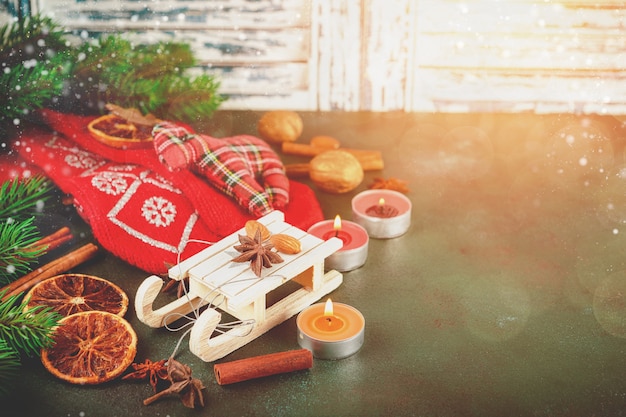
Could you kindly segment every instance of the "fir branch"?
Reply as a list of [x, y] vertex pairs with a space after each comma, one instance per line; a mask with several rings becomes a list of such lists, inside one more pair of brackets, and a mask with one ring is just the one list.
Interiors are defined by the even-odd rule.
[[205, 117], [214, 113], [225, 99], [225, 98], [212, 92], [219, 90], [220, 83], [212, 77], [205, 75], [201, 75], [193, 79], [179, 78], [176, 82], [172, 82], [170, 90], [168, 92], [168, 105], [167, 112], [172, 119], [191, 124], [197, 121], [199, 117]]
[[129, 108], [136, 108], [144, 114], [152, 114], [159, 118], [180, 121], [192, 124], [200, 117], [210, 117], [213, 113], [226, 98], [217, 93], [220, 83], [207, 74], [193, 77], [186, 72], [197, 64], [190, 46], [186, 44], [165, 42], [148, 45], [135, 45], [117, 35], [111, 35], [95, 43], [86, 44], [80, 48], [83, 59], [78, 60], [71, 71], [74, 75], [73, 85], [91, 86], [88, 92], [77, 94], [95, 96], [94, 100], [99, 103], [110, 103]]
[[34, 16], [21, 21], [14, 22], [0, 27], [0, 59], [3, 69], [0, 79], [0, 101], [3, 105], [0, 114], [0, 121], [4, 124], [11, 124], [14, 118], [23, 117], [35, 109], [43, 107], [47, 100], [61, 93], [63, 89], [63, 82], [66, 75], [63, 70], [69, 56], [65, 53], [69, 48], [66, 44], [63, 33], [58, 26], [49, 18]]
[[20, 367], [20, 358], [18, 352], [10, 348], [5, 340], [0, 339], [0, 398], [4, 397], [9, 394], [12, 382], [17, 375]]
[[12, 180], [6, 181], [0, 186], [0, 219], [12, 218], [17, 220], [25, 216], [28, 211], [37, 211], [38, 205], [46, 201], [49, 197], [48, 193], [52, 190], [52, 184], [44, 177], [39, 175], [24, 179], [20, 179], [16, 178]]
[[0, 100], [3, 104], [2, 118], [6, 120], [18, 118], [22, 117], [35, 109], [43, 107], [47, 101], [60, 93], [63, 87], [63, 76], [59, 71], [49, 70], [53, 65], [49, 63], [37, 61], [34, 65], [29, 67], [22, 66], [18, 66], [8, 69], [0, 74], [0, 86], [4, 86], [0, 92]]
[[0, 77], [0, 132], [14, 128], [12, 120], [24, 118], [34, 110], [48, 106], [64, 112], [89, 113], [103, 113], [106, 102], [139, 109], [145, 114], [150, 113], [162, 119], [182, 121], [193, 125], [197, 121], [211, 117], [213, 113], [226, 98], [218, 93], [219, 83], [211, 76], [207, 74], [193, 78], [187, 72], [198, 64], [190, 45], [184, 43], [164, 42], [137, 45], [117, 34], [102, 37], [96, 41], [73, 43], [66, 39], [64, 31], [50, 19], [39, 16], [33, 16], [25, 20], [0, 27], [0, 60], [5, 68]]
[[[44, 306], [36, 306], [31, 308], [27, 308], [27, 300], [18, 301], [22, 294], [11, 296], [0, 302], [0, 339], [5, 340], [9, 348], [19, 353], [29, 356], [39, 355], [41, 350], [51, 346], [53, 343], [52, 333], [54, 328], [58, 325], [62, 317], [50, 307]], [[5, 291], [0, 292], [0, 299], [3, 298]]]
[[18, 276], [26, 274], [32, 270], [32, 264], [36, 262], [38, 257], [42, 255], [45, 251], [45, 247], [35, 248], [31, 246], [40, 239], [39, 231], [33, 223], [34, 217], [23, 221], [13, 221], [12, 219], [0, 220], [0, 285], [5, 285], [15, 280]]
[[5, 53], [12, 51], [22, 50], [21, 46], [26, 43], [37, 45], [39, 39], [46, 39], [46, 47], [51, 48], [64, 46], [65, 42], [63, 31], [53, 20], [47, 17], [39, 16], [35, 15], [20, 21], [11, 22], [0, 27], [0, 49]]

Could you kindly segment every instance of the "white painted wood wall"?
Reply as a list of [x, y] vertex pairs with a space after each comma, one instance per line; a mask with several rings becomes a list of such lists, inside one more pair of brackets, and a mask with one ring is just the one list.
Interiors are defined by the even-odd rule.
[[560, 0], [149, 0], [39, 0], [35, 9], [50, 15], [77, 33], [120, 32], [141, 42], [168, 40], [189, 42], [203, 65], [198, 69], [216, 74], [222, 82], [221, 92], [231, 97], [222, 108], [261, 110], [284, 108], [299, 110], [445, 111], [449, 112], [490, 111], [580, 112], [606, 114], [626, 114], [626, 1]]

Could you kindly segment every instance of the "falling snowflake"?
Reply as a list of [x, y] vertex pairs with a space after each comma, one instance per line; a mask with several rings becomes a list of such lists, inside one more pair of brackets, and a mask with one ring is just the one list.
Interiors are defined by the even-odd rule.
[[128, 186], [126, 179], [121, 175], [115, 173], [109, 172], [102, 172], [92, 178], [91, 183], [98, 190], [110, 195], [118, 195], [125, 192], [127, 190]]
[[155, 196], [148, 199], [144, 202], [142, 209], [142, 215], [149, 223], [154, 225], [157, 227], [165, 227], [170, 225], [174, 221], [176, 214], [176, 207], [171, 202], [164, 198]]

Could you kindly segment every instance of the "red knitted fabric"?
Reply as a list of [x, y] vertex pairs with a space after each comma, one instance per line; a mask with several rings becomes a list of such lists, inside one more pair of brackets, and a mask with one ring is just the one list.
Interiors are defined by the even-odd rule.
[[[197, 244], [186, 245], [188, 238], [215, 242], [242, 227], [247, 220], [254, 218], [232, 199], [189, 170], [171, 172], [161, 163], [152, 149], [124, 150], [109, 147], [93, 139], [86, 126], [94, 118], [44, 111], [43, 115], [48, 124], [63, 136], [41, 129], [28, 130], [14, 145], [24, 159], [40, 167], [65, 192], [72, 195], [81, 215], [91, 225], [95, 237], [104, 248], [130, 263], [152, 273], [164, 273], [166, 263], [175, 264], [178, 250], [182, 250], [182, 260], [205, 247]], [[304, 230], [323, 218], [321, 208], [312, 190], [303, 184], [289, 180], [290, 204], [284, 209], [286, 221]]]

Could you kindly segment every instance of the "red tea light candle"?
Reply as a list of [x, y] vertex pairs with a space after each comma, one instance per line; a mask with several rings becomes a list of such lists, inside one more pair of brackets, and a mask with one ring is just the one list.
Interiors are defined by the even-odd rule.
[[377, 189], [364, 191], [356, 195], [352, 200], [352, 209], [353, 221], [366, 229], [369, 237], [384, 239], [397, 237], [406, 233], [410, 225], [412, 204], [410, 200], [403, 194], [393, 190]]
[[310, 350], [315, 358], [333, 360], [342, 359], [354, 354], [363, 346], [365, 321], [363, 316], [356, 308], [340, 303], [334, 303], [329, 299], [324, 303], [314, 304], [301, 312], [298, 316], [296, 321], [298, 330], [298, 342], [301, 347]]
[[336, 270], [340, 272], [347, 272], [361, 267], [367, 259], [369, 238], [367, 231], [361, 226], [353, 222], [342, 220], [338, 214], [334, 220], [326, 220], [315, 224], [308, 229], [308, 233], [324, 240], [327, 240], [334, 237], [340, 239], [343, 244], [342, 248], [337, 251], [326, 258], [324, 267], [328, 270]]

